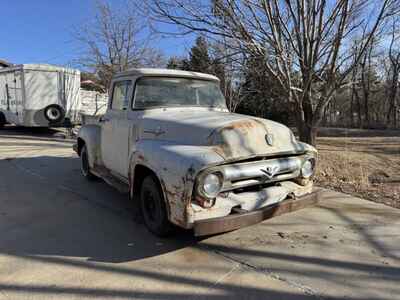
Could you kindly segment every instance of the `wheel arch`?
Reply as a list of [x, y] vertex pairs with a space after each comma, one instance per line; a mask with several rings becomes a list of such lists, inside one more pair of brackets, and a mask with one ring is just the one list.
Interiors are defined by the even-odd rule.
[[89, 163], [90, 167], [94, 167], [94, 165], [102, 165], [101, 156], [101, 148], [100, 144], [101, 134], [100, 127], [96, 125], [86, 125], [80, 129], [77, 139], [78, 153], [79, 155], [83, 145], [86, 145], [88, 153], [89, 159]]
[[146, 164], [142, 163], [138, 163], [134, 164], [131, 163], [129, 169], [129, 191], [131, 202], [132, 200], [136, 211], [141, 212], [139, 208], [140, 203], [139, 199], [140, 195], [141, 186], [144, 180], [148, 176], [152, 176], [156, 179], [162, 193], [163, 198], [167, 211], [167, 215], [170, 220], [170, 205], [166, 193], [166, 189], [164, 181], [160, 177], [155, 170]]
[[80, 157], [81, 151], [83, 147], [86, 143], [84, 139], [80, 137], [78, 137], [77, 140], [77, 152]]
[[1, 111], [0, 112], [0, 124], [1, 122], [6, 123], [7, 121], [5, 114]]
[[211, 166], [224, 160], [219, 155], [207, 147], [179, 145], [170, 142], [155, 140], [143, 140], [136, 143], [132, 147], [132, 151], [129, 156], [129, 180], [132, 197], [135, 196], [133, 192], [135, 176], [134, 171], [137, 165], [143, 165], [150, 169], [156, 176], [161, 186], [168, 213], [169, 221], [183, 228], [191, 228], [191, 201], [196, 174], [205, 167]]

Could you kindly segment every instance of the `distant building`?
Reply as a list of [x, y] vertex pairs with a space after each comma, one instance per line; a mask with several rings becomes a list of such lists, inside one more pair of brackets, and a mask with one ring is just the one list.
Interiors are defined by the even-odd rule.
[[4, 68], [13, 66], [13, 64], [1, 59], [0, 60], [0, 68]]

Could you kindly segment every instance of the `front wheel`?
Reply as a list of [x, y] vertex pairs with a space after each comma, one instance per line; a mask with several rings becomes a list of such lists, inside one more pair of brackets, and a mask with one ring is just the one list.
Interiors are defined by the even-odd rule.
[[157, 179], [153, 176], [149, 174], [143, 181], [141, 189], [140, 198], [140, 205], [142, 212], [144, 222], [147, 228], [154, 234], [160, 237], [164, 237], [170, 234], [172, 230], [172, 225], [168, 220], [166, 207], [163, 195], [159, 184]]
[[83, 145], [81, 151], [80, 150], [81, 164], [81, 172], [84, 177], [89, 180], [93, 180], [97, 177], [91, 173], [90, 168], [89, 162], [88, 153], [86, 145]]
[[2, 129], [6, 123], [6, 119], [3, 113], [0, 112], [0, 129]]

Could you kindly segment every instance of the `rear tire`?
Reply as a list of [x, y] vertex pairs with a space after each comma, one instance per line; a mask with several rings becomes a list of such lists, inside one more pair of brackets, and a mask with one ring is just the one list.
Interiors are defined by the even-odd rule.
[[6, 124], [6, 119], [3, 113], [0, 112], [0, 129], [3, 129], [5, 124]]
[[143, 220], [148, 230], [157, 236], [161, 237], [165, 237], [171, 234], [173, 227], [168, 219], [166, 207], [162, 191], [157, 179], [152, 175], [148, 175], [143, 181], [141, 188], [140, 197], [140, 205], [143, 217]]
[[91, 173], [90, 169], [88, 153], [86, 145], [83, 145], [81, 151], [80, 150], [81, 164], [81, 172], [82, 174], [86, 179], [91, 181], [96, 179], [96, 176]]

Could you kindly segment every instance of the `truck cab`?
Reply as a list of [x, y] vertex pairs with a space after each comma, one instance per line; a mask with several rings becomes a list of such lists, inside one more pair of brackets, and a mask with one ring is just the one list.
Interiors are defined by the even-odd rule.
[[211, 75], [193, 72], [161, 69], [134, 69], [116, 75], [112, 80], [107, 112], [101, 117], [87, 120], [80, 130], [74, 149], [80, 157], [83, 176], [89, 179], [100, 177], [122, 192], [126, 192], [134, 203], [137, 215], [141, 217], [150, 231], [160, 236], [168, 235], [174, 226], [194, 230], [197, 236], [232, 230], [261, 221], [269, 216], [272, 209], [289, 201], [304, 199], [311, 203], [316, 199], [313, 190], [313, 177], [317, 160], [317, 152], [314, 147], [297, 141], [291, 130], [283, 125], [269, 120], [232, 113], [227, 109], [218, 78]]

